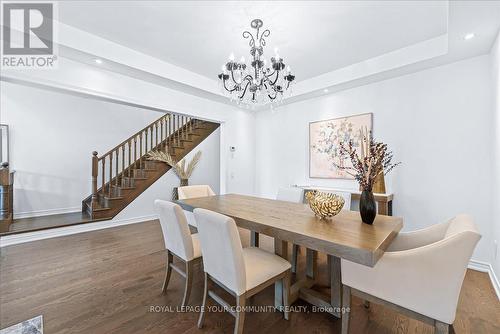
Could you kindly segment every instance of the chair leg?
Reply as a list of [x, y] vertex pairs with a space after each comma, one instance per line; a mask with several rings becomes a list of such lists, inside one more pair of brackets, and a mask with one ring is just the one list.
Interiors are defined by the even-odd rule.
[[343, 287], [342, 310], [343, 308], [342, 319], [342, 326], [341, 333], [344, 334], [348, 334], [349, 330], [350, 307], [351, 301], [351, 294], [350, 287], [345, 285]]
[[208, 293], [208, 275], [205, 271], [204, 276], [204, 289], [202, 305], [198, 322], [198, 328], [202, 329], [201, 328], [203, 327], [203, 323], [204, 321], [206, 304]]
[[292, 273], [296, 273], [297, 271], [297, 266], [299, 249], [299, 245], [293, 244], [292, 251], [292, 256], [291, 263], [292, 267], [291, 269]]
[[166, 293], [167, 288], [170, 280], [172, 268], [170, 266], [173, 261], [173, 256], [171, 252], [167, 250], [167, 259], [166, 272], [164, 281], [162, 289], [162, 293]]
[[182, 306], [186, 306], [188, 302], [191, 290], [193, 278], [193, 261], [187, 261], [186, 264], [186, 278], [184, 295], [182, 303]]
[[290, 297], [291, 274], [290, 271], [287, 271], [286, 275], [284, 276], [282, 280], [283, 288], [283, 296], [284, 316], [285, 320], [289, 320]]
[[449, 329], [450, 325], [436, 320], [435, 323], [435, 334], [447, 334], [449, 333]]
[[244, 322], [245, 318], [245, 312], [246, 298], [245, 293], [241, 295], [236, 297], [237, 303], [236, 315], [236, 319], [234, 331], [234, 334], [239, 334], [243, 333]]

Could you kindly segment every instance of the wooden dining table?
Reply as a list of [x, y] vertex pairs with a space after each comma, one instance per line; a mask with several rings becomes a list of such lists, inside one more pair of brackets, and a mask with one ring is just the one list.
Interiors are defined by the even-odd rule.
[[[296, 281], [291, 285], [290, 302], [292, 303], [299, 298], [320, 307], [325, 311], [339, 317], [341, 316], [341, 259], [372, 267], [376, 264], [403, 226], [403, 218], [383, 215], [377, 215], [373, 224], [369, 225], [362, 222], [359, 212], [343, 210], [334, 217], [326, 219], [318, 219], [306, 204], [288, 202], [235, 194], [222, 195], [187, 199], [177, 201], [185, 210], [192, 211], [197, 208], [202, 208], [223, 214], [233, 218], [239, 227], [275, 238], [275, 253], [288, 260], [288, 242], [307, 248], [306, 261], [307, 265], [305, 278]], [[330, 283], [331, 291], [329, 297], [311, 288], [316, 284], [317, 274], [317, 252], [327, 253], [330, 270]], [[281, 282], [275, 285], [275, 306], [282, 306]]]

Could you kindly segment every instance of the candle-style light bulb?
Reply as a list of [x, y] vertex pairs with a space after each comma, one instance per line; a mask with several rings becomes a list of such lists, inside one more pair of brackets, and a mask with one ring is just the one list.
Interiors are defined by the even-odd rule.
[[232, 61], [234, 61], [235, 58], [234, 53], [231, 53], [229, 56], [229, 60]]
[[245, 58], [243, 55], [240, 60], [240, 63], [243, 63], [241, 64], [245, 63]]
[[291, 70], [290, 66], [287, 66], [287, 73], [290, 73], [291, 71]]
[[226, 65], [223, 64], [221, 68], [222, 69], [222, 73], [224, 73], [225, 75], [226, 71]]

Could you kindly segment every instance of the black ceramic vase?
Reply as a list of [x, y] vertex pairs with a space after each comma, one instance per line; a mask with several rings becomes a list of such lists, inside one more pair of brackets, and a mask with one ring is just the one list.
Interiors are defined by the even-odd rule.
[[376, 205], [373, 193], [371, 191], [363, 190], [361, 194], [360, 201], [360, 206], [359, 208], [361, 216], [363, 222], [367, 224], [372, 224], [376, 216]]

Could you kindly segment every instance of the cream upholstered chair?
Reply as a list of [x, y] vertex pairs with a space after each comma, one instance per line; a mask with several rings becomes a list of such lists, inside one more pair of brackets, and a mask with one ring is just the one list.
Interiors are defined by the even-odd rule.
[[[222, 306], [229, 310], [236, 319], [234, 333], [242, 333], [244, 323], [246, 299], [278, 281], [282, 280], [285, 319], [288, 319], [288, 308], [290, 281], [290, 263], [284, 259], [274, 254], [255, 247], [242, 248], [241, 242], [235, 222], [232, 218], [205, 209], [195, 209], [194, 214], [197, 221], [203, 255], [203, 260], [205, 275], [205, 284], [203, 302], [197, 327], [202, 328], [205, 314], [205, 309], [208, 295]], [[236, 309], [231, 308], [226, 302], [213, 291], [209, 289], [209, 280], [215, 283], [223, 288], [236, 298]]]
[[[185, 199], [204, 197], [216, 195], [209, 185], [194, 185], [188, 186], [178, 187], [178, 197], [180, 200]], [[185, 214], [189, 225], [196, 227], [196, 220], [195, 220], [192, 212], [186, 211], [185, 210]]]
[[[471, 217], [467, 215], [459, 215], [449, 221], [421, 230], [399, 234], [389, 248], [373, 268], [342, 260], [341, 263], [343, 290], [343, 307], [350, 307], [351, 294], [355, 295], [374, 303], [379, 303], [393, 308], [407, 315], [426, 322], [434, 326], [436, 333], [448, 333], [450, 325], [454, 322], [459, 295], [469, 260], [477, 243], [481, 237], [476, 228]], [[349, 315], [345, 313], [342, 320], [342, 333], [348, 333]]]
[[188, 186], [178, 187], [178, 196], [181, 201], [183, 199], [194, 198], [212, 196], [216, 195], [212, 189], [207, 185], [191, 185], [193, 186]]
[[[172, 269], [173, 269], [186, 279], [184, 294], [182, 302], [182, 306], [186, 306], [189, 299], [192, 284], [194, 264], [201, 259], [201, 254], [200, 243], [198, 238], [198, 234], [191, 234], [187, 222], [184, 212], [180, 206], [174, 203], [160, 200], [155, 200], [155, 206], [156, 210], [159, 215], [160, 223], [162, 229], [166, 250], [167, 248], [167, 263], [165, 279], [163, 285], [162, 292], [166, 293], [170, 278]], [[173, 254], [185, 263], [185, 272], [173, 264]]]
[[[298, 203], [302, 203], [304, 199], [304, 190], [300, 188], [296, 187], [290, 187], [286, 188], [279, 188], [276, 198], [278, 200]], [[299, 245], [293, 244], [292, 253], [291, 266], [292, 264], [292, 272], [296, 273], [297, 260], [299, 249]]]

